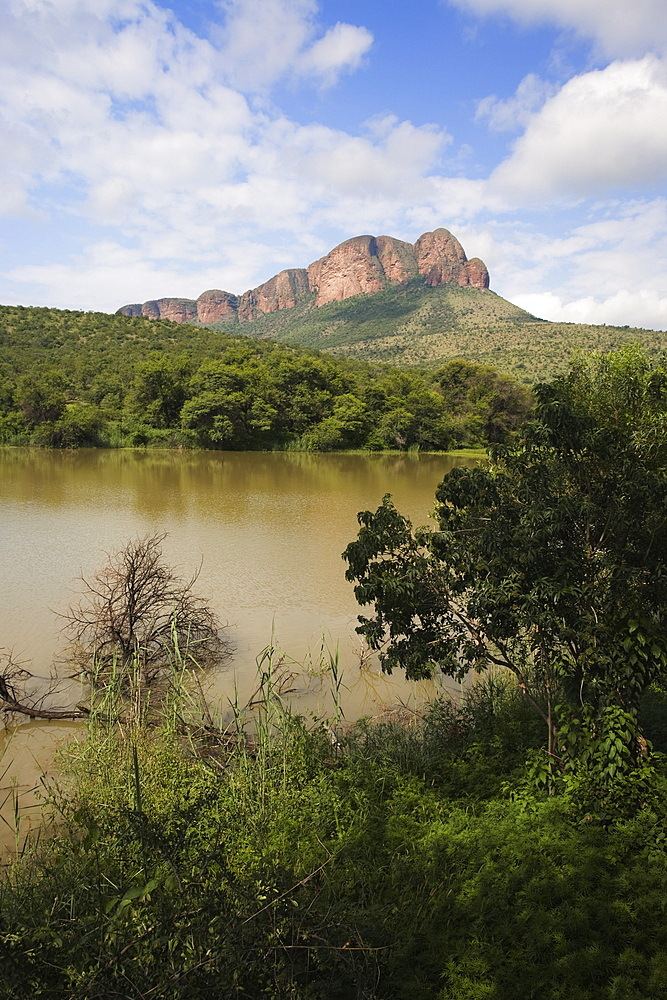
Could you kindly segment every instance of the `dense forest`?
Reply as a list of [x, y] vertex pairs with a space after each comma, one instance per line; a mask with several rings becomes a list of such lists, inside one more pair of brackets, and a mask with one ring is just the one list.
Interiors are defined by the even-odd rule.
[[284, 344], [164, 321], [37, 308], [0, 307], [0, 443], [64, 448], [84, 446], [144, 446], [255, 449], [294, 448], [323, 451], [355, 448], [444, 450], [507, 440], [521, 424], [533, 403], [528, 388], [490, 366], [457, 360], [449, 362], [429, 374], [331, 357]]
[[[217, 636], [204, 604], [162, 564], [158, 538], [128, 545], [91, 583], [67, 620], [89, 688], [88, 729], [62, 756], [63, 780], [50, 786], [53, 825], [50, 839], [22, 848], [0, 884], [0, 996], [19, 998], [276, 998], [286, 1000], [659, 1000], [667, 996], [667, 435], [667, 371], [633, 347], [614, 355], [582, 358], [563, 376], [536, 389], [536, 409], [520, 438], [494, 448], [489, 465], [451, 470], [436, 491], [437, 528], [415, 530], [386, 497], [378, 509], [359, 513], [360, 530], [343, 555], [362, 614], [358, 631], [383, 655], [385, 667], [419, 677], [437, 672], [469, 679], [459, 698], [437, 698], [422, 715], [404, 712], [347, 727], [338, 707], [339, 674], [334, 653], [329, 657], [332, 709], [329, 719], [298, 718], [283, 695], [279, 652], [268, 647], [259, 659], [258, 690], [245, 708], [234, 703], [227, 718], [198, 699], [193, 645]], [[167, 606], [175, 597], [184, 616], [171, 627]]]

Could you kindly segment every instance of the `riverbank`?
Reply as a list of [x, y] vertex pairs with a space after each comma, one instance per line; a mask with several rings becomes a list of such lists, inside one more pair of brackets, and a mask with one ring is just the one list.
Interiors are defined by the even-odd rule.
[[265, 699], [249, 741], [241, 724], [221, 734], [212, 726], [183, 730], [173, 714], [161, 727], [96, 725], [62, 757], [68, 780], [52, 797], [57, 816], [55, 839], [24, 855], [0, 886], [1, 997], [38, 997], [151, 996], [187, 1000], [206, 996], [294, 998], [301, 1000], [388, 1000], [489, 1000], [580, 997], [586, 1000], [661, 1000], [667, 976], [667, 933], [664, 922], [664, 794], [634, 818], [605, 826], [585, 821], [571, 797], [548, 797], [531, 780], [529, 762], [543, 739], [515, 690], [495, 680], [480, 684], [462, 705], [440, 700], [407, 724], [367, 723], [347, 732], [305, 721]]

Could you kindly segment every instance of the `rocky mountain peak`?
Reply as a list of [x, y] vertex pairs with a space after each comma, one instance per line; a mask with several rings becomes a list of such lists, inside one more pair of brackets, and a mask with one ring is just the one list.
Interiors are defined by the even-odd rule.
[[252, 321], [261, 315], [292, 308], [311, 297], [316, 307], [362, 294], [374, 294], [387, 287], [421, 277], [427, 287], [449, 284], [480, 289], [489, 288], [489, 271], [479, 258], [468, 259], [459, 241], [447, 229], [439, 228], [419, 237], [414, 245], [388, 236], [362, 235], [346, 240], [307, 268], [287, 269], [239, 297], [217, 289], [206, 291], [196, 300], [165, 298], [122, 307], [118, 312], [130, 316], [140, 315], [182, 322]]

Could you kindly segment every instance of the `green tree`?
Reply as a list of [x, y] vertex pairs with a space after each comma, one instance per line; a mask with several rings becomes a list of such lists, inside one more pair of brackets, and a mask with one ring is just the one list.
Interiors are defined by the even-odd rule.
[[357, 447], [363, 445], [370, 422], [370, 417], [363, 402], [351, 393], [344, 393], [335, 399], [331, 414], [303, 435], [302, 444], [308, 449], [324, 451]]
[[194, 432], [200, 444], [210, 447], [235, 449], [256, 446], [269, 437], [278, 415], [274, 402], [274, 393], [264, 364], [259, 359], [249, 355], [249, 349], [228, 352], [220, 361], [208, 361], [201, 365], [191, 382], [192, 396], [183, 407], [180, 417], [183, 427]]
[[331, 414], [333, 396], [346, 392], [352, 380], [343, 378], [340, 364], [329, 360], [300, 353], [278, 346], [271, 357], [270, 376], [276, 395], [280, 427], [289, 434], [302, 434]]
[[64, 413], [66, 406], [66, 381], [62, 373], [55, 369], [51, 369], [41, 372], [33, 372], [20, 377], [17, 382], [15, 393], [15, 400], [23, 414], [24, 420], [30, 424], [40, 424], [56, 420]]
[[440, 393], [435, 391], [424, 377], [414, 372], [390, 372], [374, 380], [367, 388], [365, 395], [366, 405], [373, 416], [375, 425], [367, 441], [370, 448], [391, 448], [403, 450], [416, 446], [438, 450], [449, 448], [451, 441], [451, 419], [449, 408]]
[[456, 416], [458, 427], [458, 435], [462, 443], [506, 443], [524, 424], [532, 408], [534, 400], [529, 389], [510, 376], [501, 373], [493, 367], [455, 358], [437, 371], [435, 377], [447, 406]]
[[156, 428], [172, 428], [178, 426], [181, 410], [188, 396], [188, 384], [191, 373], [190, 361], [185, 355], [165, 356], [156, 352], [136, 365], [129, 401], [129, 409], [132, 414], [140, 417], [143, 421]]
[[[613, 354], [579, 359], [568, 374], [537, 388], [537, 414], [522, 443], [498, 451], [488, 467], [450, 471], [436, 491], [438, 530], [414, 530], [386, 496], [378, 511], [360, 513], [360, 535], [343, 553], [359, 604], [374, 605], [374, 617], [361, 617], [359, 630], [380, 653], [386, 670], [402, 666], [410, 677], [428, 676], [436, 667], [454, 676], [496, 665], [512, 670], [524, 694], [549, 725], [551, 755], [589, 761], [609, 784], [635, 766], [640, 750], [637, 722], [638, 703], [650, 685], [667, 678], [667, 370], [652, 366], [636, 347]], [[557, 711], [552, 703], [555, 691], [562, 704]]]
[[84, 404], [75, 404], [69, 406], [57, 421], [41, 423], [34, 431], [32, 438], [33, 443], [43, 446], [57, 448], [64, 448], [93, 447], [100, 446], [104, 443], [102, 435], [104, 425], [101, 415], [96, 407]]

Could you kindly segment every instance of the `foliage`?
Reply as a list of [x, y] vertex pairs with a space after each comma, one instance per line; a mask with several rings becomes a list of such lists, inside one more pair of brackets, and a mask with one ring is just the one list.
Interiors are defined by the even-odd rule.
[[85, 446], [196, 447], [234, 449], [300, 448], [308, 451], [356, 448], [406, 450], [413, 448], [440, 450], [498, 439], [498, 426], [511, 435], [518, 426], [516, 399], [526, 399], [526, 389], [488, 369], [470, 369], [465, 384], [456, 395], [447, 395], [442, 378], [417, 372], [399, 372], [338, 358], [327, 357], [268, 340], [163, 321], [52, 310], [0, 307], [0, 442], [66, 448]]
[[455, 358], [494, 367], [526, 383], [549, 379], [566, 370], [570, 360], [580, 351], [614, 351], [637, 340], [651, 356], [658, 356], [665, 348], [665, 332], [615, 326], [551, 322], [535, 317], [489, 290], [451, 286], [424, 287], [420, 278], [370, 295], [362, 295], [316, 308], [310, 303], [264, 316], [240, 328], [250, 336], [266, 337], [371, 363], [437, 369]]
[[457, 436], [470, 441], [471, 431], [471, 417], [478, 422], [477, 439], [479, 443], [503, 444], [510, 440], [516, 431], [520, 430], [531, 410], [534, 402], [531, 393], [514, 379], [501, 374], [493, 367], [457, 359], [449, 362], [434, 374], [441, 389], [444, 401], [455, 416], [457, 427]]
[[[521, 753], [536, 737], [525, 737], [525, 706], [509, 685], [487, 683], [458, 704], [436, 701], [424, 719], [407, 726], [366, 723], [333, 746], [322, 727], [265, 706], [271, 725], [259, 726], [253, 742], [208, 727], [189, 741], [171, 727], [108, 727], [98, 722], [66, 754], [69, 783], [53, 796], [60, 817], [55, 838], [18, 862], [0, 883], [0, 996], [90, 998], [115, 995], [185, 1000], [266, 996], [304, 1000], [404, 1000], [473, 1000], [477, 997], [558, 1000], [660, 1000], [667, 985], [667, 934], [664, 921], [665, 852], [664, 789], [656, 810], [608, 827], [572, 822], [560, 800], [498, 794], [503, 779], [517, 789], [522, 778]], [[512, 749], [515, 733], [524, 733], [522, 747]]]
[[135, 366], [133, 379], [128, 400], [128, 411], [140, 417], [153, 427], [162, 429], [175, 426], [178, 422], [183, 405], [188, 397], [188, 383], [191, 372], [190, 360], [186, 355], [168, 356], [155, 352]]
[[[615, 355], [581, 358], [564, 377], [537, 388], [537, 417], [522, 443], [498, 451], [490, 468], [454, 469], [436, 490], [438, 529], [417, 531], [396, 511], [388, 495], [375, 513], [361, 512], [359, 537], [344, 552], [359, 603], [375, 605], [375, 617], [361, 619], [359, 630], [376, 650], [389, 640], [381, 655], [386, 668], [402, 667], [413, 678], [430, 674], [435, 667], [457, 676], [495, 664], [512, 670], [527, 698], [549, 727], [548, 752], [612, 785], [638, 763], [642, 746], [638, 739], [637, 714], [644, 691], [666, 677], [667, 556], [666, 469], [667, 374], [634, 348]], [[542, 694], [531, 692], [531, 679], [538, 679]], [[594, 739], [595, 752], [585, 750]]]
[[42, 424], [48, 421], [55, 421], [62, 415], [66, 407], [65, 380], [62, 374], [56, 370], [48, 370], [35, 375], [24, 375], [18, 379], [14, 392], [15, 401], [25, 420], [29, 424]]

